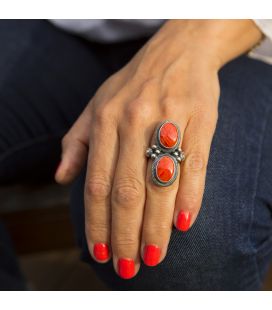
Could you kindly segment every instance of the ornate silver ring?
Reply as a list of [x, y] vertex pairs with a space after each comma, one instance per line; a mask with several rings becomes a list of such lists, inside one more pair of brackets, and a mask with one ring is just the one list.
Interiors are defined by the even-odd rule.
[[176, 179], [178, 174], [178, 164], [185, 160], [185, 156], [184, 153], [180, 147], [181, 137], [179, 126], [171, 121], [167, 120], [162, 122], [157, 126], [155, 134], [155, 144], [151, 147], [146, 150], [146, 156], [153, 160], [152, 167], [152, 173], [151, 175], [153, 183], [159, 186], [168, 186], [172, 184]]

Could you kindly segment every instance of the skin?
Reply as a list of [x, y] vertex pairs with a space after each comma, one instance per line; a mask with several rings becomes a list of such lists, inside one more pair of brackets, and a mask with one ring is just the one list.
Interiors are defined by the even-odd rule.
[[[176, 221], [179, 211], [191, 212], [191, 227], [195, 221], [200, 210], [205, 183], [206, 171], [212, 139], [215, 131], [218, 113], [218, 102], [220, 90], [218, 79], [218, 72], [223, 65], [241, 54], [245, 53], [261, 40], [262, 34], [252, 20], [169, 20], [161, 28], [133, 58], [126, 66], [112, 76], [100, 87], [79, 118], [63, 139], [63, 149], [62, 160], [55, 177], [57, 182], [64, 184], [71, 182], [79, 173], [87, 159], [88, 165], [85, 187], [85, 226], [89, 249], [93, 258], [93, 244], [103, 242], [110, 246], [114, 267], [117, 272], [117, 262], [119, 258], [130, 258], [134, 260], [136, 273], [139, 269], [144, 246], [151, 244], [159, 246], [161, 250], [160, 262], [164, 259], [173, 225]], [[182, 145], [186, 158], [180, 167], [179, 175], [174, 184], [168, 187], [158, 187], [151, 182], [151, 160], [146, 159], [144, 150], [151, 145], [155, 127], [160, 122], [167, 119], [174, 121], [180, 126]]]

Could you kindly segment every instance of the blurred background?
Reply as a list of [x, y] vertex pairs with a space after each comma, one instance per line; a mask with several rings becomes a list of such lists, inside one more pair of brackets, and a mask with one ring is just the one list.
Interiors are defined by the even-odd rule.
[[[80, 261], [80, 254], [75, 242], [74, 233], [69, 213], [69, 188], [60, 186], [50, 182], [45, 184], [5, 186], [0, 188], [0, 221], [5, 231], [5, 236], [12, 244], [13, 248], [17, 255], [20, 268], [29, 290], [106, 290], [107, 288], [96, 278], [95, 274], [88, 265]], [[2, 262], [0, 268], [4, 268], [3, 264], [8, 264], [8, 260], [13, 259], [14, 255], [11, 255], [9, 244], [3, 242], [3, 235], [1, 232], [0, 237], [0, 262]], [[8, 274], [15, 274], [12, 271]], [[3, 289], [3, 283], [0, 287]]]

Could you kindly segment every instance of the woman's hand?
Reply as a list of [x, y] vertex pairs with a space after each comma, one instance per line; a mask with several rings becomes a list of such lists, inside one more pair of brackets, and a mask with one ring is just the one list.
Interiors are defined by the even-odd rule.
[[[60, 183], [67, 183], [74, 179], [84, 165], [88, 154], [87, 174], [85, 185], [85, 224], [89, 250], [95, 260], [106, 263], [112, 255], [115, 269], [122, 278], [132, 278], [140, 268], [140, 257], [149, 265], [155, 265], [163, 260], [167, 252], [167, 248], [173, 223], [179, 230], [187, 231], [195, 221], [201, 206], [210, 147], [217, 121], [217, 110], [219, 94], [218, 71], [223, 64], [247, 50], [260, 40], [261, 33], [251, 20], [229, 21], [216, 20], [208, 21], [173, 20], [167, 22], [124, 68], [108, 79], [99, 89], [75, 124], [63, 139], [63, 152], [61, 164], [56, 174], [56, 180]], [[179, 125], [181, 132], [181, 143], [187, 159], [181, 165], [178, 179], [170, 187], [158, 187], [151, 181], [151, 163], [145, 158], [145, 150], [151, 144], [154, 131], [158, 123], [166, 119], [173, 121]]]

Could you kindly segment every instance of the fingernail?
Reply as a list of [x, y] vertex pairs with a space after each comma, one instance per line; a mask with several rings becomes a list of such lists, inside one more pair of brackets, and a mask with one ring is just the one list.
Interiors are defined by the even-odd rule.
[[148, 266], [156, 266], [159, 262], [160, 256], [160, 252], [161, 252], [159, 247], [155, 245], [146, 245], [144, 248], [144, 255], [143, 260], [144, 258], [144, 263]]
[[190, 226], [190, 213], [188, 212], [180, 211], [177, 218], [176, 226], [179, 230], [184, 231], [184, 232], [188, 230]]
[[120, 277], [124, 279], [128, 279], [132, 278], [135, 274], [135, 264], [133, 259], [121, 258], [118, 261], [118, 273]]
[[108, 259], [109, 257], [109, 248], [107, 244], [101, 243], [96, 243], [94, 246], [93, 251], [95, 258], [100, 261], [104, 261]]

